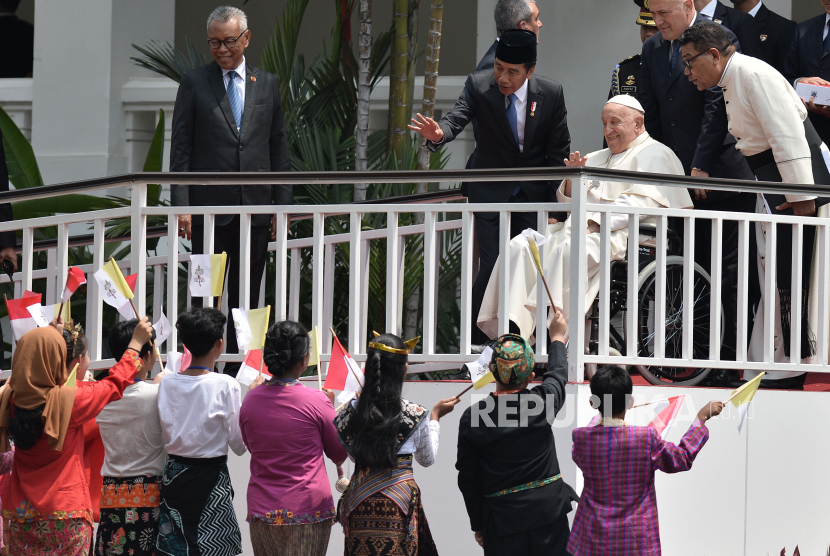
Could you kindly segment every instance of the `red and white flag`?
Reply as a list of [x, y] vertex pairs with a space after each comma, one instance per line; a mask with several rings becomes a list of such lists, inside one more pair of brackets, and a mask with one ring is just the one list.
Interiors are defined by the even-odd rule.
[[[657, 430], [663, 440], [666, 440], [668, 434], [676, 419], [685, 399], [685, 395], [679, 395], [630, 409], [626, 412], [625, 421], [628, 426], [649, 426]], [[598, 414], [589, 423], [589, 427], [598, 425], [602, 417]]]
[[167, 357], [166, 370], [172, 373], [177, 373], [188, 369], [192, 361], [192, 355], [184, 345], [184, 354], [173, 351], [174, 352], [168, 352]]
[[[362, 390], [363, 376], [363, 372], [354, 360], [343, 347], [335, 335], [333, 343], [330, 361], [325, 381], [324, 388], [333, 390], [342, 391], [337, 400], [342, 403], [346, 401]], [[357, 376], [361, 377], [359, 382]]]
[[[259, 376], [263, 350], [259, 349], [254, 350], [249, 350], [244, 361], [239, 370], [236, 377], [239, 383], [248, 386], [254, 382]], [[263, 364], [262, 371], [265, 381], [273, 377], [268, 371], [266, 367]]]
[[65, 288], [62, 295], [61, 300], [64, 304], [68, 301], [80, 285], [86, 284], [87, 281], [85, 273], [76, 267], [69, 267], [66, 284]]
[[638, 407], [633, 408], [626, 413], [626, 423], [633, 426], [649, 426], [657, 430], [663, 440], [666, 440], [669, 432], [676, 419], [685, 399], [685, 395], [679, 395]]
[[16, 342], [27, 332], [38, 327], [38, 322], [29, 311], [28, 307], [32, 305], [40, 305], [42, 296], [38, 293], [34, 293], [27, 290], [20, 299], [10, 299], [6, 301], [11, 326], [14, 340]]

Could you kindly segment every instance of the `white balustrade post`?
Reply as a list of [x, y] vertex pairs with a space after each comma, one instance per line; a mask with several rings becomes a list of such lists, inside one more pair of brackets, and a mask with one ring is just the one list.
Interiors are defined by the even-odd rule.
[[131, 267], [132, 271], [137, 274], [134, 302], [140, 316], [144, 316], [146, 309], [146, 265], [147, 257], [146, 216], [143, 212], [147, 202], [147, 183], [136, 183], [131, 188]]
[[583, 175], [577, 180], [573, 180], [573, 185], [571, 193], [571, 224], [570, 275], [569, 320], [568, 324], [569, 334], [568, 358], [569, 382], [582, 382], [584, 378], [585, 334], [585, 305], [587, 262], [586, 247], [587, 213], [587, 191], [589, 180]]
[[252, 219], [250, 214], [240, 214], [240, 221], [239, 271], [239, 307], [246, 310], [250, 309], [251, 285], [251, 278], [252, 276], [250, 263], [251, 259], [251, 221]]
[[399, 303], [398, 284], [399, 284], [398, 265], [400, 248], [399, 235], [399, 222], [398, 213], [394, 211], [387, 211], [387, 243], [386, 266], [386, 328], [385, 332], [393, 334], [400, 334], [401, 307]]
[[54, 303], [60, 303], [61, 298], [66, 282], [68, 274], [68, 254], [69, 224], [60, 224], [57, 226], [58, 240], [56, 255], [56, 267], [53, 268], [55, 274]]
[[[168, 218], [167, 257], [168, 255], [167, 268], [167, 309], [166, 313], [169, 321], [175, 324], [179, 311], [178, 304], [179, 288], [179, 258], [178, 215], [172, 214]], [[172, 325], [170, 334], [166, 342], [166, 351], [177, 351], [177, 329]], [[189, 283], [185, 285], [186, 291], [189, 287]]]
[[[324, 310], [323, 299], [324, 301], [324, 238], [324, 215], [320, 212], [315, 212], [313, 216], [312, 257], [312, 304], [311, 327], [320, 327], [319, 332], [325, 336], [325, 331], [322, 329], [324, 322], [323, 314]], [[327, 351], [328, 347], [325, 343], [321, 346], [321, 350]]]
[[470, 354], [471, 343], [472, 311], [472, 293], [473, 279], [472, 275], [473, 263], [474, 217], [473, 213], [467, 210], [462, 213], [461, 241], [461, 271], [460, 294], [460, 354], [465, 355]]
[[92, 361], [98, 361], [102, 359], [102, 335], [103, 303], [102, 294], [96, 279], [92, 275], [105, 264], [104, 256], [105, 252], [105, 221], [97, 218], [94, 222], [94, 241], [91, 247], [93, 260], [92, 271], [87, 277], [88, 284], [87, 289], [87, 312], [88, 316], [86, 333], [89, 343], [89, 356]]
[[422, 353], [428, 355], [434, 354], [436, 329], [435, 306], [437, 302], [435, 277], [437, 264], [436, 257], [436, 250], [437, 236], [435, 228], [436, 220], [436, 213], [431, 210], [426, 210], [424, 216], [425, 233], [423, 246], [424, 264], [423, 328]]
[[33, 235], [33, 230], [31, 227], [23, 228], [23, 234], [21, 248], [22, 265], [20, 266], [21, 272], [21, 285], [24, 290], [32, 290], [34, 264]]
[[[355, 212], [350, 214], [349, 237], [349, 302], [350, 308], [348, 316], [348, 350], [351, 355], [362, 352], [360, 341], [361, 320], [360, 316], [362, 304], [363, 283], [362, 276], [363, 269], [361, 264], [362, 260], [361, 251], [364, 246], [361, 239], [362, 217], [361, 213]], [[329, 290], [333, 290], [334, 283], [328, 283]], [[330, 247], [333, 253], [335, 247], [334, 243]]]
[[[203, 254], [214, 254], [215, 239], [214, 235], [215, 231], [215, 214], [206, 214], [203, 218], [204, 235], [203, 244]], [[212, 306], [214, 302], [213, 298], [209, 296], [203, 297], [203, 306]], [[192, 279], [193, 268], [190, 268], [190, 275]]]

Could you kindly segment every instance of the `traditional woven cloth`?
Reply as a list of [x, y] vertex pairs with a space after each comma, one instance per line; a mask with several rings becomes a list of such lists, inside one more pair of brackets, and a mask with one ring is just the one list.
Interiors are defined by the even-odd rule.
[[263, 521], [255, 521], [250, 524], [251, 541], [255, 556], [324, 556], [326, 553], [334, 520], [328, 519], [320, 522], [297, 525], [288, 525], [276, 526]]
[[161, 497], [158, 536], [156, 544], [157, 553], [178, 556], [197, 554], [201, 556], [234, 556], [241, 553], [241, 536], [233, 505], [233, 491], [227, 466], [227, 457], [196, 459], [170, 455], [166, 465], [160, 491]]
[[85, 518], [73, 519], [45, 520], [29, 522], [22, 522], [10, 521], [10, 554], [17, 556], [87, 556], [92, 540], [93, 528]]
[[[429, 414], [426, 408], [402, 398], [401, 400], [402, 410], [397, 433], [396, 452], [415, 432], [422, 420], [427, 419]], [[344, 410], [339, 412], [333, 423], [337, 429], [339, 441], [348, 454], [354, 456], [353, 445], [355, 433], [353, 423], [353, 418], [356, 408], [350, 403]]]
[[[414, 514], [409, 517], [400, 509], [399, 505], [383, 493], [378, 493], [364, 499], [351, 513], [347, 518], [348, 532], [345, 541], [345, 556], [437, 556], [437, 551], [421, 503], [419, 489], [412, 479], [405, 484], [413, 493]], [[410, 535], [410, 528], [414, 525], [417, 532], [414, 538]]]
[[133, 556], [150, 556], [154, 555], [158, 529], [160, 496], [159, 489], [161, 477], [155, 476], [123, 477], [104, 477], [101, 495], [101, 518], [96, 532], [94, 556], [128, 555]]

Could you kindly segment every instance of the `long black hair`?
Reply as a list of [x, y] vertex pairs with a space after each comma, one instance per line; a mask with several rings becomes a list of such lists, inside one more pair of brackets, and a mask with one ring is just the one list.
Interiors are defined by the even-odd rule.
[[273, 324], [267, 332], [263, 351], [263, 362], [272, 376], [281, 376], [305, 358], [309, 351], [310, 341], [308, 333], [302, 324], [291, 321], [284, 321]]
[[[365, 371], [364, 386], [353, 417], [355, 434], [353, 445], [354, 458], [359, 468], [384, 469], [393, 469], [397, 461], [397, 435], [402, 408], [401, 395], [408, 356], [401, 354], [395, 354], [372, 348], [368, 348]], [[400, 337], [390, 334], [383, 334], [374, 339], [373, 343], [380, 343], [396, 349], [408, 349]]]
[[34, 409], [26, 410], [16, 407], [14, 409], [15, 416], [9, 419], [9, 433], [14, 443], [16, 449], [23, 450], [28, 450], [32, 448], [42, 436], [44, 427], [42, 416], [45, 404], [42, 404]]

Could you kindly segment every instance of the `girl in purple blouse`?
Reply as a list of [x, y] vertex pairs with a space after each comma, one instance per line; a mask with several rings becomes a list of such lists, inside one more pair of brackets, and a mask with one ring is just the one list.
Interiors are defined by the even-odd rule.
[[330, 393], [303, 387], [298, 380], [309, 363], [309, 335], [301, 324], [285, 321], [273, 325], [267, 333], [263, 357], [272, 378], [260, 386], [248, 391], [242, 404], [239, 421], [243, 439], [251, 455], [250, 471], [251, 475], [247, 493], [248, 515], [252, 545], [256, 555], [325, 555], [336, 514], [323, 454], [339, 465], [348, 455], [340, 445], [333, 422], [335, 413]]

